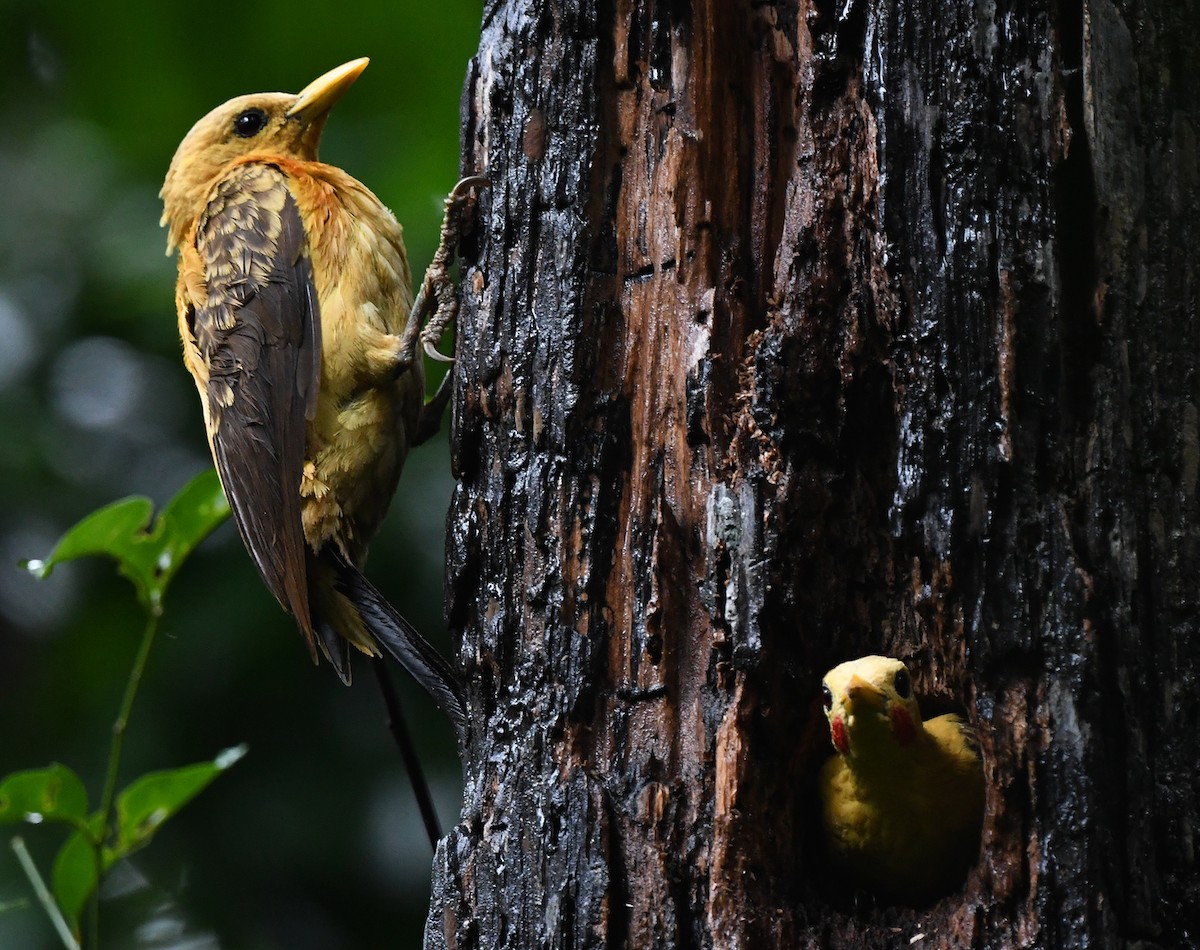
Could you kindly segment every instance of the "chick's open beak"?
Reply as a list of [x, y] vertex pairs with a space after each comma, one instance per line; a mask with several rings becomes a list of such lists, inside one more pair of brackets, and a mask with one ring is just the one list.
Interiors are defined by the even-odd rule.
[[366, 56], [346, 63], [327, 72], [310, 83], [299, 93], [295, 102], [287, 114], [288, 119], [297, 119], [306, 124], [325, 115], [344, 94], [365, 69], [370, 61]]

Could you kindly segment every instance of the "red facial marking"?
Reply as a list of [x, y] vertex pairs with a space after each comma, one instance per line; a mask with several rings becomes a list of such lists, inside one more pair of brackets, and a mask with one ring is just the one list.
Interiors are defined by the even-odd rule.
[[831, 722], [831, 735], [833, 743], [838, 752], [844, 755], [848, 753], [849, 744], [845, 724], [840, 716], [834, 718]]
[[910, 744], [915, 738], [916, 731], [912, 718], [904, 707], [897, 705], [892, 705], [889, 712], [893, 733], [897, 741], [902, 745]]

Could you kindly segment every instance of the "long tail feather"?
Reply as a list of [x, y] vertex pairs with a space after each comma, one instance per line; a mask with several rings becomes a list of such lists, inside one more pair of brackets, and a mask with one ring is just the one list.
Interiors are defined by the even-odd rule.
[[423, 638], [411, 623], [401, 616], [359, 571], [334, 552], [328, 550], [336, 568], [334, 584], [337, 590], [354, 604], [367, 628], [379, 644], [399, 662], [428, 693], [453, 725], [460, 745], [465, 742], [467, 718], [460, 677], [439, 652]]
[[381, 656], [372, 658], [371, 664], [375, 672], [388, 715], [388, 724], [405, 764], [418, 806], [432, 848], [435, 852], [441, 835], [440, 824], [426, 778], [418, 756], [397, 694], [392, 683], [387, 662]]

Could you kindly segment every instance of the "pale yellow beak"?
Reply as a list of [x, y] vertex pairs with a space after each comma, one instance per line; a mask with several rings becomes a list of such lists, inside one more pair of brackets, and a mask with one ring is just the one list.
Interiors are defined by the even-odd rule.
[[294, 118], [306, 123], [326, 114], [343, 95], [367, 67], [370, 58], [362, 57], [346, 63], [327, 72], [310, 83], [299, 93], [296, 101], [287, 114], [288, 119]]
[[846, 685], [847, 706], [852, 707], [858, 704], [865, 703], [875, 705], [883, 696], [882, 691], [877, 687], [857, 674], [853, 674]]

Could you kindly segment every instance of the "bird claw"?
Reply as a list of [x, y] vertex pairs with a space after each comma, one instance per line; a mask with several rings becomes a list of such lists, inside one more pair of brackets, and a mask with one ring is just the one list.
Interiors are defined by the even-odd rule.
[[474, 189], [478, 191], [491, 186], [491, 180], [485, 176], [477, 175], [462, 178], [454, 185], [447, 198], [447, 205], [458, 203], [469, 196], [470, 191]]
[[423, 350], [426, 356], [435, 361], [451, 364], [455, 362], [454, 358], [446, 355], [437, 350], [433, 340], [425, 340], [423, 343]]

